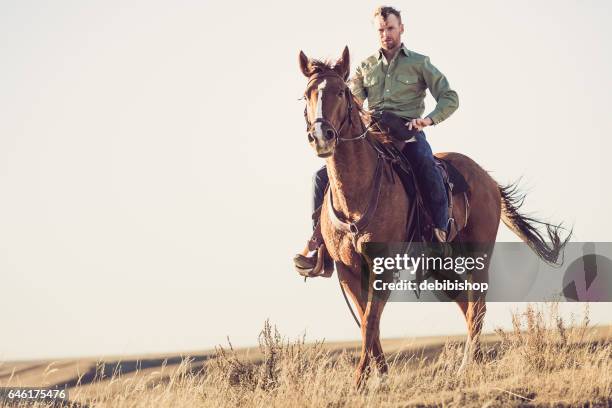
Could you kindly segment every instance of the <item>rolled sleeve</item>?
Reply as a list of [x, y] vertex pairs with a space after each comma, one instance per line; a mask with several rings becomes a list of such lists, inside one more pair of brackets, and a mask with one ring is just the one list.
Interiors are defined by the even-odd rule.
[[456, 111], [459, 105], [459, 101], [458, 94], [450, 88], [450, 84], [444, 75], [430, 62], [429, 58], [425, 58], [422, 65], [423, 77], [427, 85], [427, 86], [437, 103], [435, 108], [427, 117], [432, 118], [433, 124], [437, 124], [446, 119]]

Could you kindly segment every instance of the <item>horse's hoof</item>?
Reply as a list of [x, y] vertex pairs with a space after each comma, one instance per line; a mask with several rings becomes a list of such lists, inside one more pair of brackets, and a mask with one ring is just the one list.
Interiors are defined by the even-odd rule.
[[368, 377], [366, 372], [364, 371], [359, 370], [356, 375], [355, 382], [355, 387], [358, 391], [362, 391], [365, 389], [365, 385]]
[[380, 374], [374, 378], [375, 382], [373, 385], [374, 389], [379, 392], [383, 391], [387, 391], [390, 389], [389, 384], [389, 377], [387, 373], [382, 373], [384, 374]]
[[465, 374], [468, 368], [472, 363], [472, 359], [471, 359], [469, 354], [465, 353], [463, 357], [460, 365], [458, 370], [457, 371], [457, 376], [461, 377]]
[[467, 370], [468, 363], [467, 365], [466, 361], [462, 361], [462, 362], [458, 370], [457, 371], [457, 376], [460, 377], [464, 376]]
[[484, 354], [480, 347], [474, 352], [473, 360], [474, 358], [474, 362], [479, 363], [483, 363], [484, 361]]

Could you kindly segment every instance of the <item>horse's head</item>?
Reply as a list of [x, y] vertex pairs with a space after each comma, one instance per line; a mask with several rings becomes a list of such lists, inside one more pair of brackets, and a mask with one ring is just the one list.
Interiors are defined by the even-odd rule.
[[301, 50], [299, 56], [299, 62], [302, 73], [309, 79], [305, 93], [306, 106], [305, 111], [309, 144], [314, 148], [318, 156], [324, 158], [332, 155], [341, 134], [351, 126], [351, 111], [353, 104], [351, 92], [345, 82], [348, 77], [350, 68], [348, 47], [345, 47], [341, 58], [333, 65], [321, 61], [309, 59]]

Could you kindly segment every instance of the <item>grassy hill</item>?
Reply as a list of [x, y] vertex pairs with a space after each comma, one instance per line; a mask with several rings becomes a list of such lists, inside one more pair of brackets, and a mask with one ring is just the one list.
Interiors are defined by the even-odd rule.
[[252, 407], [289, 406], [461, 406], [522, 406], [612, 406], [612, 326], [589, 327], [587, 315], [581, 323], [571, 325], [559, 318], [554, 307], [546, 310], [529, 307], [525, 313], [514, 316], [514, 329], [507, 332], [499, 331], [482, 336], [485, 360], [474, 364], [461, 376], [456, 373], [462, 357], [464, 336], [444, 336], [409, 339], [387, 339], [382, 342], [390, 367], [389, 375], [381, 377], [374, 371], [364, 391], [354, 389], [354, 369], [360, 346], [357, 342], [337, 343], [288, 341], [267, 323], [258, 338], [258, 348], [233, 350], [231, 346], [187, 355], [154, 355], [110, 357], [99, 360], [85, 358], [48, 361], [0, 362], [0, 386], [60, 387], [69, 389], [69, 402], [62, 406], [120, 407], [189, 407], [248, 406]]

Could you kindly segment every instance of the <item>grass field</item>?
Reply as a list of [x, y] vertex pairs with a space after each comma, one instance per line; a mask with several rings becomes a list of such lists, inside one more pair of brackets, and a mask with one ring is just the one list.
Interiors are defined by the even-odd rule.
[[[209, 352], [193, 353], [189, 356], [144, 356], [137, 358], [107, 358], [98, 361], [89, 359], [29, 362], [0, 362], [0, 386], [68, 386], [70, 403], [56, 406], [107, 407], [219, 407], [223, 406], [274, 407], [296, 406], [345, 407], [383, 406], [387, 407], [426, 406], [463, 407], [612, 406], [612, 326], [590, 327], [587, 312], [575, 321], [564, 321], [558, 316], [556, 304], [526, 306], [526, 311], [513, 315], [513, 330], [495, 332], [482, 337], [485, 354], [484, 362], [473, 364], [461, 377], [456, 374], [462, 357], [463, 337], [435, 337], [410, 340], [394, 339], [382, 341], [390, 367], [389, 374], [382, 378], [374, 371], [362, 392], [354, 388], [354, 369], [359, 348], [359, 343], [308, 343], [303, 339], [287, 341], [267, 321], [259, 337], [259, 348], [234, 350], [230, 345]], [[39, 403], [26, 406], [49, 406]]]

